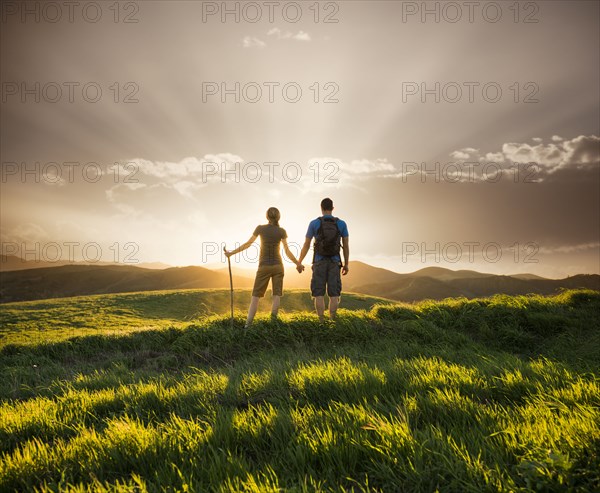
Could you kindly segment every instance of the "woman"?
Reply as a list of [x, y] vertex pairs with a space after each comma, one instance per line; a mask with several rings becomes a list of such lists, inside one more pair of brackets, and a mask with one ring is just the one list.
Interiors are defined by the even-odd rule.
[[280, 243], [283, 243], [284, 250], [287, 256], [296, 266], [299, 273], [305, 269], [290, 250], [287, 241], [287, 232], [279, 226], [280, 213], [277, 208], [272, 207], [267, 210], [266, 217], [269, 224], [257, 226], [253, 234], [247, 242], [234, 250], [230, 251], [225, 250], [225, 254], [228, 258], [247, 249], [260, 235], [261, 245], [258, 270], [256, 276], [246, 324], [243, 328], [248, 328], [252, 323], [258, 307], [259, 300], [265, 293], [270, 280], [272, 284], [272, 304], [271, 317], [276, 318], [277, 316], [283, 289], [284, 268], [280, 252]]

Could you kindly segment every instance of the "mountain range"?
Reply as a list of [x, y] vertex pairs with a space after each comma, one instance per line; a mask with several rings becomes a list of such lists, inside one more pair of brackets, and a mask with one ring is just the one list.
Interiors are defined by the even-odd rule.
[[[157, 268], [115, 264], [89, 265], [79, 263], [56, 266], [6, 270], [0, 271], [0, 303], [84, 295], [123, 292], [202, 288], [229, 288], [229, 276], [227, 268], [213, 270], [197, 266]], [[343, 278], [344, 291], [409, 302], [427, 299], [441, 299], [449, 297], [482, 297], [500, 293], [513, 295], [533, 293], [540, 294], [551, 294], [565, 288], [586, 288], [600, 290], [600, 275], [577, 275], [561, 279], [547, 279], [532, 274], [502, 275], [488, 274], [470, 270], [452, 270], [439, 267], [427, 267], [412, 273], [402, 274], [369, 265], [359, 261], [352, 261], [348, 275]], [[299, 288], [308, 289], [310, 284], [310, 268], [300, 276], [293, 268], [286, 271], [285, 288]], [[253, 286], [254, 271], [233, 267], [233, 284], [236, 289], [247, 289]]]
[[[0, 272], [7, 271], [21, 270], [46, 267], [54, 267], [66, 265], [117, 265], [112, 262], [72, 262], [60, 260], [58, 261], [31, 260], [27, 260], [17, 256], [11, 255], [0, 255]], [[172, 266], [161, 262], [160, 262], [149, 262], [145, 263], [138, 263], [134, 266], [151, 269], [164, 269]]]

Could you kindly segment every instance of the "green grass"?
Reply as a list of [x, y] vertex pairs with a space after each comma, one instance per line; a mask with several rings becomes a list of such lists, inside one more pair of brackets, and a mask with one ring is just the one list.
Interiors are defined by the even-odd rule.
[[[346, 296], [338, 322], [322, 326], [308, 310], [310, 299], [303, 291], [283, 299], [288, 312], [273, 323], [263, 314], [248, 332], [240, 330], [245, 313], [236, 311], [236, 328], [230, 329], [227, 316], [217, 314], [229, 303], [227, 291], [189, 291], [87, 297], [1, 305], [3, 336], [0, 357], [0, 491], [449, 491], [464, 492], [507, 491], [598, 491], [600, 487], [600, 292], [568, 291], [554, 297], [526, 296], [404, 304], [377, 303], [373, 298]], [[79, 319], [81, 335], [70, 337], [69, 324]], [[45, 340], [27, 334], [43, 323]]]
[[[55, 341], [86, 335], [121, 335], [126, 332], [169, 327], [185, 327], [190, 321], [209, 316], [230, 313], [230, 291], [219, 289], [191, 289], [175, 291], [157, 291], [83, 296], [35, 301], [0, 304], [0, 347], [14, 343], [22, 344]], [[313, 306], [310, 293], [304, 290], [286, 290], [282, 299], [281, 314], [310, 310]], [[357, 294], [351, 294], [343, 296], [343, 305], [351, 310], [371, 309], [374, 305], [393, 302], [379, 298]], [[246, 311], [250, 300], [250, 290], [236, 290], [234, 298], [234, 310]], [[259, 304], [259, 311], [270, 311], [270, 296], [266, 296]]]

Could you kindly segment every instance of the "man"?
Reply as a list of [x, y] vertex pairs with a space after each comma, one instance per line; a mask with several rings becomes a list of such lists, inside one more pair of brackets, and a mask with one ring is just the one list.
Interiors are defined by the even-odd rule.
[[[329, 307], [330, 319], [335, 320], [337, 310], [340, 301], [342, 285], [340, 271], [345, 276], [349, 270], [349, 236], [346, 223], [342, 220], [334, 217], [332, 213], [334, 208], [331, 198], [324, 198], [321, 203], [322, 216], [310, 222], [306, 235], [305, 241], [298, 260], [300, 265], [309, 251], [312, 239], [315, 238], [314, 254], [312, 268], [311, 293], [315, 301], [315, 308], [321, 322], [323, 322], [325, 309], [324, 296], [326, 291], [329, 297]], [[343, 251], [344, 261], [342, 265], [340, 256], [340, 245]], [[302, 272], [303, 266], [299, 265], [297, 271]]]

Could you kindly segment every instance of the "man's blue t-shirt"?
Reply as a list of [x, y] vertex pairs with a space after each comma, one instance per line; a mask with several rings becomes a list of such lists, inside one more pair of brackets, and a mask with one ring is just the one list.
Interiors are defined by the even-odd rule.
[[[310, 222], [307, 230], [306, 237], [310, 239], [316, 237], [320, 224], [319, 217]], [[346, 223], [342, 220], [338, 218], [337, 224], [340, 234], [342, 238], [346, 238], [349, 236], [348, 229]], [[336, 255], [330, 258], [334, 261], [341, 262], [340, 255]], [[314, 260], [317, 261], [321, 260], [325, 257], [315, 253], [315, 257]], [[331, 215], [325, 215], [322, 217], [334, 217]]]

